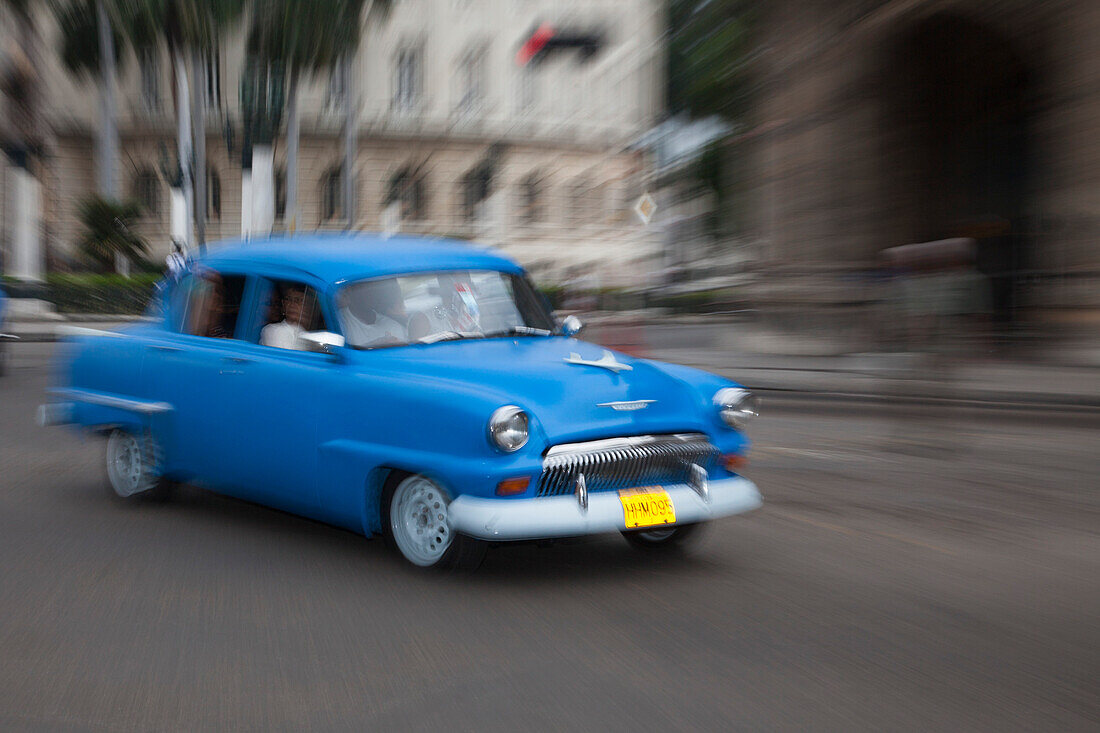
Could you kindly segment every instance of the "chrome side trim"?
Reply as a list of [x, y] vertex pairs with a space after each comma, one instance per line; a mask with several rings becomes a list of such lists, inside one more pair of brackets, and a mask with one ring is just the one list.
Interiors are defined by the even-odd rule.
[[75, 401], [102, 406], [115, 408], [147, 415], [171, 411], [174, 407], [169, 403], [165, 402], [140, 400], [96, 391], [70, 388], [48, 390], [48, 393], [56, 396]]

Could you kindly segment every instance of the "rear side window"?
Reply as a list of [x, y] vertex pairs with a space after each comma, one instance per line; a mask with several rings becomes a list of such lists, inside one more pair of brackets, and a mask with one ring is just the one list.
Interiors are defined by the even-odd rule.
[[174, 290], [172, 300], [171, 327], [179, 333], [212, 338], [235, 338], [245, 284], [245, 277], [237, 275], [227, 275], [210, 270], [186, 276]]

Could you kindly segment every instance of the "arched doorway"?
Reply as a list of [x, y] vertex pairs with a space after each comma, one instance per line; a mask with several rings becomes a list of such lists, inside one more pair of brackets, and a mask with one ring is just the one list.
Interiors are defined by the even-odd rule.
[[891, 226], [911, 242], [969, 235], [978, 240], [978, 268], [990, 278], [993, 310], [1001, 324], [1011, 323], [1021, 305], [1021, 275], [1028, 266], [1028, 210], [1033, 191], [1032, 132], [1035, 76], [1018, 48], [993, 28], [967, 17], [947, 13], [929, 17], [895, 35], [887, 48], [882, 83], [884, 102], [884, 189]]

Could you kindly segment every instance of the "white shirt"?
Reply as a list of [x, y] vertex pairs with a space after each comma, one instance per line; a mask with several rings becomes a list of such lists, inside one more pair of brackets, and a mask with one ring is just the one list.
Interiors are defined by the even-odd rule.
[[269, 324], [262, 329], [261, 336], [261, 344], [278, 348], [297, 350], [304, 350], [304, 346], [299, 339], [305, 331], [300, 325], [292, 324], [285, 320], [278, 323]]
[[388, 337], [402, 343], [407, 342], [407, 334], [405, 329], [397, 320], [380, 313], [375, 313], [376, 318], [374, 324], [366, 324], [345, 311], [347, 328], [347, 337], [349, 342], [361, 346], [366, 346]]

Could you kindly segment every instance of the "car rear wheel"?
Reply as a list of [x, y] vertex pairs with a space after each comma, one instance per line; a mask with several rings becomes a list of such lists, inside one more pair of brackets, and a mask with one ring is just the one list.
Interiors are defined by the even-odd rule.
[[454, 532], [450, 525], [448, 512], [449, 498], [445, 491], [432, 480], [420, 474], [393, 477], [388, 484], [383, 503], [385, 513], [383, 525], [390, 543], [408, 562], [419, 567], [473, 570], [480, 565], [486, 550], [485, 543]]
[[107, 441], [106, 454], [106, 470], [109, 485], [117, 497], [125, 499], [138, 496], [151, 499], [166, 499], [170, 493], [171, 483], [156, 474], [156, 449], [154, 441], [149, 436], [138, 436], [131, 432], [121, 429], [116, 429], [111, 431]]
[[683, 546], [685, 542], [693, 541], [699, 537], [703, 525], [696, 523], [649, 530], [638, 530], [624, 531], [622, 534], [629, 544], [640, 549], [652, 549]]

